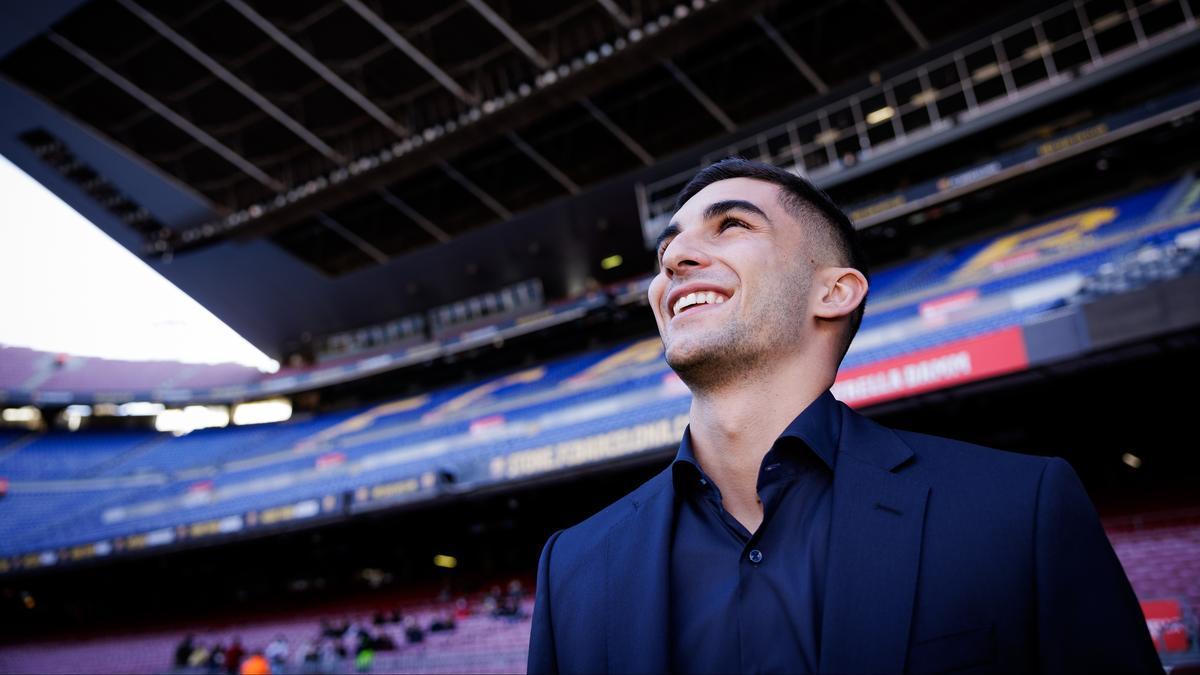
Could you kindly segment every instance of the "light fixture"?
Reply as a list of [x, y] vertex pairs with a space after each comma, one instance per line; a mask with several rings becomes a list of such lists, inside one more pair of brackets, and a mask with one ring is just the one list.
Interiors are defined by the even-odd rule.
[[867, 114], [866, 118], [866, 122], [871, 125], [878, 124], [894, 117], [896, 111], [890, 106], [885, 106], [885, 107], [875, 110]]
[[280, 398], [267, 400], [250, 402], [236, 405], [233, 409], [232, 421], [234, 425], [242, 425], [281, 422], [290, 418], [292, 413], [292, 405], [287, 399]]

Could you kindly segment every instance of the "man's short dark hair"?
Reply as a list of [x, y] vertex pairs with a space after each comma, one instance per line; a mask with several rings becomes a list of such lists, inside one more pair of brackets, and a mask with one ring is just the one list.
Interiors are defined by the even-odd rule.
[[[678, 195], [675, 205], [676, 212], [689, 200], [707, 186], [719, 181], [736, 178], [746, 178], [764, 181], [777, 185], [781, 190], [780, 200], [782, 205], [799, 220], [815, 220], [823, 225], [826, 233], [837, 248], [841, 265], [856, 269], [869, 279], [869, 272], [857, 231], [847, 216], [826, 193], [804, 178], [773, 165], [741, 158], [733, 157], [722, 160], [703, 169], [693, 177]], [[850, 318], [849, 330], [843, 344], [842, 357], [848, 348], [861, 323], [867, 300], [865, 296]]]

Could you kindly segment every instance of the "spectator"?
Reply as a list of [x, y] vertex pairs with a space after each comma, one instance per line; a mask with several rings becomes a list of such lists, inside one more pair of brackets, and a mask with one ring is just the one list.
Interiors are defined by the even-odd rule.
[[297, 653], [297, 663], [302, 673], [316, 673], [319, 669], [319, 655], [316, 646], [313, 641], [306, 640], [301, 645]]
[[445, 612], [444, 614], [434, 619], [430, 627], [430, 632], [434, 632], [453, 631], [456, 626], [454, 615], [449, 612]]
[[185, 665], [194, 669], [214, 669], [210, 664], [211, 651], [201, 642], [195, 644]]
[[396, 645], [392, 637], [385, 632], [381, 632], [372, 642], [371, 647], [374, 651], [392, 651], [396, 649]]
[[374, 659], [374, 651], [368, 647], [360, 650], [357, 655], [355, 660], [356, 670], [360, 673], [367, 673], [371, 671]]
[[331, 639], [327, 639], [322, 642], [320, 649], [319, 662], [319, 672], [333, 672], [339, 664], [344, 656], [344, 652], [339, 654], [342, 649], [341, 645]]
[[501, 590], [499, 586], [493, 586], [482, 602], [482, 606], [485, 613], [493, 616], [497, 616], [500, 609], [502, 596]]
[[225, 655], [226, 649], [220, 641], [217, 641], [211, 650], [209, 655], [208, 666], [208, 670], [213, 673], [217, 673], [221, 671], [225, 663]]
[[268, 661], [274, 666], [282, 667], [287, 662], [290, 650], [286, 637], [280, 633], [267, 647], [263, 654]]
[[456, 619], [463, 619], [470, 616], [471, 612], [468, 601], [465, 597], [459, 597], [455, 602], [455, 611], [454, 615]]
[[405, 620], [405, 633], [408, 644], [414, 644], [423, 642], [424, 636], [424, 632], [418, 624], [415, 618], [411, 616]]
[[175, 650], [174, 659], [174, 667], [181, 668], [188, 666], [194, 650], [194, 635], [188, 634], [180, 643]]
[[240, 675], [270, 675], [272, 671], [270, 664], [264, 655], [256, 651], [240, 665]]
[[235, 637], [230, 645], [226, 650], [224, 656], [224, 665], [227, 673], [231, 675], [236, 675], [239, 671], [241, 662], [245, 655], [245, 651], [240, 642], [240, 638]]

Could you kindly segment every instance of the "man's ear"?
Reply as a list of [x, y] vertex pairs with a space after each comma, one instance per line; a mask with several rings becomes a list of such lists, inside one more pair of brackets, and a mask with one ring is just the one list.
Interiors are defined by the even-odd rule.
[[854, 268], [828, 267], [818, 271], [815, 279], [814, 290], [816, 294], [813, 305], [813, 312], [816, 317], [831, 320], [843, 318], [853, 313], [866, 297], [869, 286], [867, 280], [861, 272]]

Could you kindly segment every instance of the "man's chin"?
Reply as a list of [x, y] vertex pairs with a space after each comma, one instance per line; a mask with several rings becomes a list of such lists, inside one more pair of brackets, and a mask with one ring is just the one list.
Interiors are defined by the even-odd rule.
[[665, 352], [665, 359], [667, 363], [685, 382], [692, 378], [699, 380], [707, 379], [704, 374], [710, 371], [723, 371], [728, 369], [728, 361], [732, 360], [733, 355], [728, 350], [715, 345], [703, 344], [680, 344], [670, 346]]

